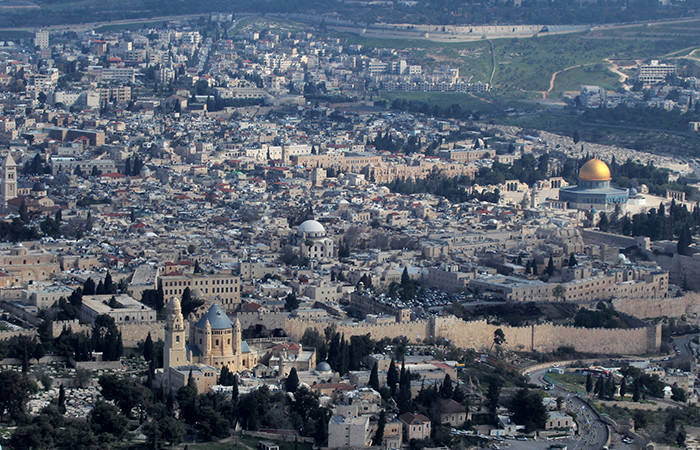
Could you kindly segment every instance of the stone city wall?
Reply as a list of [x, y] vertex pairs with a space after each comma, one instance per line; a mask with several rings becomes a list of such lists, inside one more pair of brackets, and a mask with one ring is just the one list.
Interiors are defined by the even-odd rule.
[[136, 347], [139, 341], [145, 341], [149, 332], [153, 341], [161, 340], [165, 341], [165, 321], [156, 321], [158, 322], [146, 323], [134, 323], [118, 325], [121, 332], [124, 347]]
[[269, 330], [280, 328], [281, 329], [285, 329], [285, 322], [289, 314], [285, 312], [273, 313], [266, 313], [262, 314], [257, 312], [251, 312], [243, 313], [237, 313], [236, 317], [240, 320], [242, 331], [252, 326], [260, 324], [264, 325]]
[[[581, 352], [616, 354], [642, 354], [657, 351], [661, 342], [661, 331], [660, 326], [626, 329], [591, 329], [544, 324], [521, 327], [498, 326], [489, 324], [484, 320], [466, 322], [453, 316], [428, 320], [380, 325], [339, 325], [335, 328], [347, 338], [351, 336], [370, 334], [372, 338], [377, 340], [387, 337], [407, 336], [413, 343], [434, 337], [445, 338], [458, 347], [480, 350], [488, 350], [493, 344], [494, 331], [499, 328], [505, 333], [506, 347], [513, 350], [549, 352], [563, 346], [571, 346]], [[313, 328], [322, 334], [328, 323], [316, 321], [306, 321], [292, 318], [287, 321], [287, 334], [295, 340], [300, 339], [306, 329]]]
[[632, 315], [641, 319], [663, 317], [673, 317], [677, 318], [687, 314], [697, 313], [700, 308], [700, 294], [691, 292], [681, 297], [676, 297], [661, 299], [614, 299], [612, 302], [615, 310]]
[[661, 268], [669, 272], [669, 282], [682, 287], [688, 287], [694, 289], [700, 289], [700, 258], [675, 254], [671, 257], [660, 254], [656, 255], [650, 254]]
[[581, 235], [585, 243], [591, 245], [591, 244], [600, 245], [602, 244], [614, 247], [623, 248], [627, 248], [638, 244], [637, 240], [633, 237], [626, 236], [603, 232], [590, 229], [581, 229]]
[[0, 332], [0, 340], [9, 339], [16, 336], [25, 336], [32, 337], [37, 336], [36, 330], [4, 330]]
[[[126, 347], [136, 347], [139, 342], [145, 340], [150, 331], [153, 341], [164, 340], [164, 333], [165, 321], [156, 321], [158, 322], [146, 323], [133, 322], [126, 324], [119, 324], [118, 327], [122, 334], [123, 345]], [[55, 338], [61, 333], [64, 327], [71, 330], [75, 333], [84, 332], [91, 335], [92, 329], [92, 324], [79, 323], [78, 319], [68, 321], [57, 321], [53, 323], [53, 334]]]

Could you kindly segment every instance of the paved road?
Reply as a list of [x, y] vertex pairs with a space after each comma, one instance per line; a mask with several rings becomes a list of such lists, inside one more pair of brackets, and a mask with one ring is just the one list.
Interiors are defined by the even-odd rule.
[[[571, 393], [560, 387], [555, 385], [549, 393], [555, 397], [560, 396], [566, 399], [566, 407], [568, 410], [576, 413], [576, 419], [579, 429], [579, 433], [571, 438], [566, 440], [560, 442], [566, 444], [568, 448], [575, 449], [601, 449], [606, 445], [608, 434], [608, 430], [606, 424], [602, 422], [596, 412], [585, 402], [573, 393]], [[549, 384], [543, 379], [547, 369], [541, 369], [528, 374], [531, 383], [542, 385]]]

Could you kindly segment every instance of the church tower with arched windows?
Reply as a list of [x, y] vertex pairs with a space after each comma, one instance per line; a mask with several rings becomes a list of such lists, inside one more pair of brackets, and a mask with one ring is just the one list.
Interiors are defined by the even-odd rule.
[[17, 167], [15, 162], [9, 152], [8, 153], [2, 163], [1, 171], [0, 200], [2, 203], [2, 210], [7, 212], [8, 201], [17, 197]]
[[258, 364], [258, 355], [256, 350], [250, 348], [242, 338], [242, 328], [239, 320], [231, 321], [224, 310], [217, 304], [213, 304], [205, 314], [197, 321], [189, 324], [189, 333], [186, 329], [179, 300], [173, 297], [167, 305], [168, 317], [165, 332], [164, 361], [163, 371], [166, 378], [165, 382], [171, 388], [176, 388], [185, 384], [189, 373], [193, 374], [196, 383], [202, 388], [216, 383], [220, 371], [225, 367], [233, 373], [251, 370]]
[[164, 364], [165, 368], [185, 365], [189, 363], [186, 346], [186, 332], [183, 317], [179, 300], [175, 298], [167, 304], [168, 319], [165, 329]]

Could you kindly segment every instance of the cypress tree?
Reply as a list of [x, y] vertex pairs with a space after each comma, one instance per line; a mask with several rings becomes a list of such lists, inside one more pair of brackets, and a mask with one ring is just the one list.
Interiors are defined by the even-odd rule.
[[297, 373], [296, 368], [293, 367], [290, 372], [289, 375], [285, 381], [285, 390], [292, 393], [296, 392], [299, 386], [299, 379]]
[[61, 414], [65, 414], [66, 410], [65, 401], [66, 400], [65, 395], [65, 391], [64, 386], [62, 383], [60, 386], [58, 400], [58, 407], [59, 411]]
[[640, 383], [638, 379], [635, 379], [633, 383], [633, 401], [638, 403], [641, 397], [641, 387]]
[[593, 384], [592, 377], [590, 372], [588, 372], [586, 379], [586, 392], [590, 394], [593, 389]]
[[232, 391], [232, 402], [237, 402], [239, 396], [238, 381], [238, 376], [234, 374], [233, 378]]
[[621, 381], [619, 392], [619, 394], [621, 399], [624, 399], [625, 396], [627, 391], [627, 386], [625, 377], [623, 377]]
[[595, 385], [594, 394], [598, 395], [600, 398], [602, 394], [603, 396], [604, 394], [605, 388], [604, 381], [602, 376], [599, 376], [597, 381]]
[[150, 332], [149, 332], [147, 336], [146, 340], [144, 344], [143, 356], [146, 361], [151, 361], [153, 358], [154, 351], [152, 338]]
[[368, 384], [370, 387], [376, 391], [379, 391], [378, 369], [378, 363], [375, 363], [371, 371]]
[[440, 393], [443, 398], [447, 399], [451, 399], [454, 391], [451, 378], [449, 374], [446, 374], [442, 385], [440, 389]]
[[383, 409], [380, 413], [376, 432], [373, 441], [373, 446], [381, 446], [383, 441], [385, 425], [386, 425], [386, 414]]
[[392, 397], [395, 395], [396, 385], [399, 381], [398, 372], [393, 358], [392, 357], [390, 364], [387, 374], [387, 383], [391, 393]]

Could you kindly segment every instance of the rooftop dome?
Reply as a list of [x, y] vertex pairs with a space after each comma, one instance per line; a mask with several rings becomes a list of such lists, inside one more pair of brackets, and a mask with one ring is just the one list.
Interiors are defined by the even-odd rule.
[[46, 189], [43, 183], [38, 181], [33, 184], [32, 191], [45, 191]]
[[325, 229], [322, 224], [317, 221], [313, 220], [307, 220], [302, 223], [298, 227], [297, 231], [303, 233], [325, 233]]
[[324, 361], [321, 361], [316, 367], [316, 371], [321, 373], [326, 372], [330, 372], [333, 370], [332, 369], [328, 362]]
[[220, 308], [217, 304], [213, 304], [204, 316], [202, 316], [195, 326], [198, 328], [205, 328], [208, 320], [212, 329], [216, 329], [220, 330], [233, 328], [233, 324], [226, 314], [224, 310]]
[[607, 181], [611, 180], [611, 175], [610, 170], [606, 163], [596, 158], [590, 160], [583, 165], [579, 173], [579, 180], [594, 181]]

